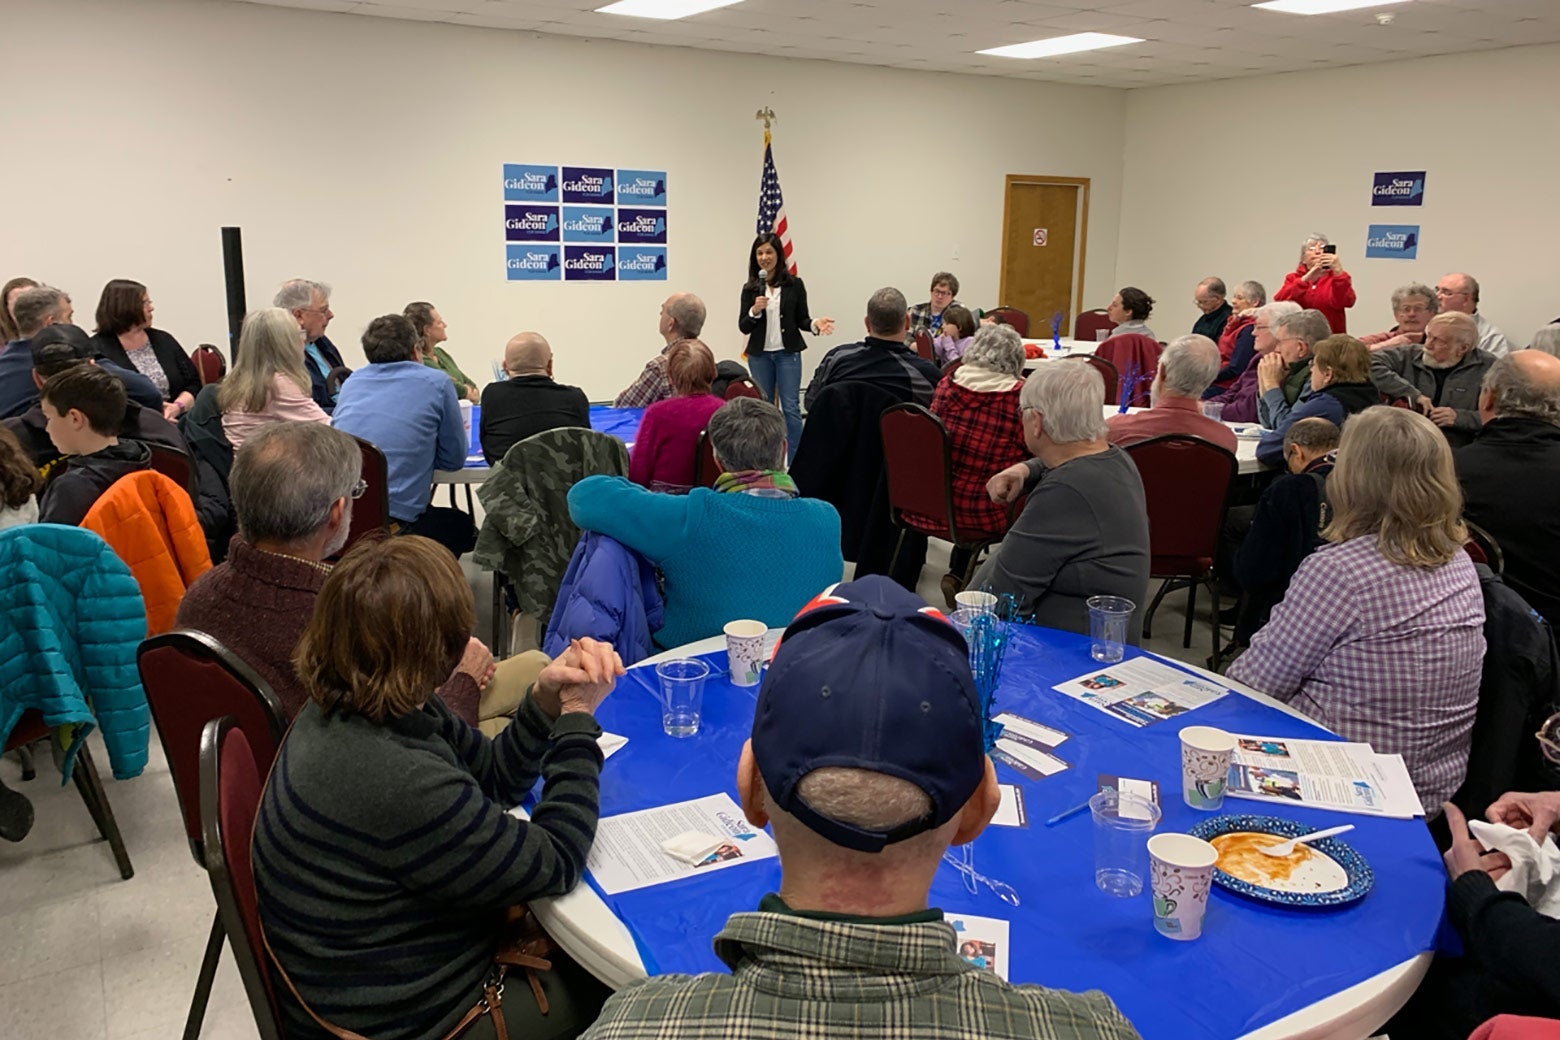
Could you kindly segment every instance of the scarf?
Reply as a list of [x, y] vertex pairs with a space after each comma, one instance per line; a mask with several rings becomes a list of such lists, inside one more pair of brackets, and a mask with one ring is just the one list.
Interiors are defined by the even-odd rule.
[[792, 478], [784, 471], [774, 470], [747, 470], [721, 473], [716, 479], [714, 490], [721, 493], [750, 493], [761, 497], [784, 498], [798, 497], [799, 492]]

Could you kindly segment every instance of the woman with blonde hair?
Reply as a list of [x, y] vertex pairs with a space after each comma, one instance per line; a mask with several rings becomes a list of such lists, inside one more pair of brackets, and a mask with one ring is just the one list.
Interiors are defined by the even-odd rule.
[[1359, 412], [1344, 427], [1336, 466], [1325, 488], [1333, 516], [1322, 533], [1329, 543], [1303, 561], [1267, 625], [1254, 635], [1250, 649], [1229, 668], [1230, 677], [1289, 703], [1348, 740], [1369, 742], [1378, 753], [1402, 754], [1427, 815], [1434, 816], [1462, 783], [1469, 753], [1485, 647], [1483, 602], [1478, 577], [1463, 547], [1462, 497], [1446, 439], [1432, 422], [1411, 410], [1381, 407]]
[[243, 321], [236, 355], [231, 370], [217, 389], [217, 402], [222, 415], [222, 430], [235, 453], [258, 428], [275, 421], [307, 421], [329, 423], [329, 417], [311, 396], [311, 381], [304, 363], [303, 333], [296, 318], [284, 308], [274, 307], [252, 310]]

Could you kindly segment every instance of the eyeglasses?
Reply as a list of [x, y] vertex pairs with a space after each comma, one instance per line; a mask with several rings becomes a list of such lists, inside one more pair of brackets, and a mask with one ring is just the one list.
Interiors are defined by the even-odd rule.
[[350, 497], [354, 500], [360, 499], [366, 492], [368, 487], [367, 481], [360, 478], [355, 484], [351, 490]]
[[1453, 290], [1437, 286], [1434, 291], [1438, 297], [1452, 297], [1465, 295], [1469, 295], [1468, 290]]
[[933, 296], [952, 296], [953, 294], [951, 290], [945, 287], [938, 287], [930, 290], [930, 294]]
[[1547, 718], [1535, 736], [1545, 757], [1554, 762], [1560, 763], [1560, 712]]

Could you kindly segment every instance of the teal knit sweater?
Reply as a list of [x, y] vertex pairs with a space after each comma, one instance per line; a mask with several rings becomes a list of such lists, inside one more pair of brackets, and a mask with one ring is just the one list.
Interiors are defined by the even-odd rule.
[[[252, 848], [260, 914], [273, 950], [312, 1009], [336, 1025], [378, 1040], [442, 1037], [476, 1001], [497, 944], [504, 908], [533, 898], [566, 892], [580, 880], [597, 821], [600, 765], [599, 725], [586, 713], [565, 713], [554, 723], [527, 697], [502, 735], [492, 741], [451, 714], [440, 699], [432, 696], [422, 710], [377, 725], [356, 714], [326, 718], [312, 701], [299, 713], [284, 743], [261, 803]], [[277, 982], [288, 1036], [329, 1039]], [[528, 823], [507, 814], [541, 773], [543, 793]]]
[[645, 556], [662, 571], [665, 581], [665, 623], [653, 638], [664, 649], [720, 634], [726, 622], [738, 619], [757, 619], [773, 627], [786, 625], [817, 592], [843, 578], [840, 519], [833, 506], [818, 499], [774, 498], [696, 488], [688, 495], [655, 494], [620, 477], [590, 476], [575, 484], [568, 494], [570, 516], [579, 527], [603, 533]]

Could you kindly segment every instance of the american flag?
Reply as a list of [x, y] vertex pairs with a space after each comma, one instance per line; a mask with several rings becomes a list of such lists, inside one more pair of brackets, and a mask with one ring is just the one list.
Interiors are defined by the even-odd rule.
[[790, 237], [781, 189], [773, 158], [770, 133], [766, 128], [764, 156], [759, 199], [756, 234], [763, 235], [772, 232], [780, 237], [783, 247], [784, 255], [790, 274], [795, 275], [799, 272], [793, 254], [793, 245]]

